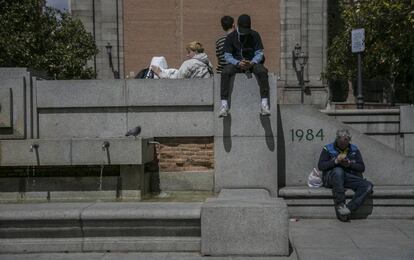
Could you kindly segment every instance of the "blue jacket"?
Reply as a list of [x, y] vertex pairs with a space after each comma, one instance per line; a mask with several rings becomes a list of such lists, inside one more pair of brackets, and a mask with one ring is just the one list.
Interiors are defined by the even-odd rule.
[[357, 146], [352, 144], [349, 145], [347, 156], [351, 163], [348, 167], [346, 167], [340, 164], [335, 164], [335, 160], [339, 153], [340, 153], [340, 149], [337, 147], [335, 142], [333, 142], [324, 146], [321, 153], [319, 160], [318, 165], [319, 170], [323, 171], [324, 174], [329, 171], [336, 167], [341, 167], [346, 171], [353, 174], [360, 175], [365, 171], [365, 166], [360, 152]]

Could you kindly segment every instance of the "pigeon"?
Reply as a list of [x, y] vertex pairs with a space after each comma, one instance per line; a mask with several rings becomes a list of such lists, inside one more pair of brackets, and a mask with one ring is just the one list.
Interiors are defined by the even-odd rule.
[[137, 137], [141, 132], [141, 128], [142, 127], [138, 126], [136, 127], [135, 127], [129, 130], [128, 131], [125, 135], [126, 136], [132, 136]]

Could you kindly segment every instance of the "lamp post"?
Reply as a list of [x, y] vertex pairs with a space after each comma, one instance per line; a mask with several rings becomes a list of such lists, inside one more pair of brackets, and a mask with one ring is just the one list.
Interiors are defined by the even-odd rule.
[[119, 79], [119, 72], [114, 69], [112, 59], [112, 45], [108, 42], [106, 46], [105, 45], [107, 53], [108, 54], [109, 66], [110, 67], [115, 79]]
[[[304, 93], [309, 94], [310, 94], [310, 89], [305, 89], [304, 74], [304, 68], [307, 63], [308, 59], [308, 56], [302, 51], [301, 47], [298, 42], [293, 49], [292, 54], [292, 64], [297, 76], [301, 90], [301, 104], [305, 103], [304, 102]], [[298, 70], [296, 62], [297, 63], [298, 63], [300, 67], [300, 70]]]
[[[361, 54], [365, 49], [365, 30], [361, 27], [362, 23], [362, 18], [358, 12], [357, 20], [359, 28], [356, 28], [351, 31], [352, 53], [357, 53], [357, 109], [364, 109], [364, 101], [362, 81], [362, 61]], [[353, 0], [354, 4], [355, 4], [357, 9], [359, 9], [361, 4], [359, 0]]]

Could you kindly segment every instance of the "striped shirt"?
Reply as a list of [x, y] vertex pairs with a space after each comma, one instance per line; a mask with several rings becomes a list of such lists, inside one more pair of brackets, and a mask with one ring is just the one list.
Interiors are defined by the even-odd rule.
[[224, 66], [228, 64], [225, 59], [224, 54], [224, 45], [227, 35], [225, 35], [221, 37], [216, 41], [216, 54], [218, 61], [218, 65], [216, 69], [217, 73], [221, 74], [222, 71]]

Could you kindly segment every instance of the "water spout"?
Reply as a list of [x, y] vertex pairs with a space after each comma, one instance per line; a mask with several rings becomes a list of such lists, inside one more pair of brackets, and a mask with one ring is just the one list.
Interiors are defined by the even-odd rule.
[[106, 150], [106, 160], [108, 165], [112, 164], [111, 163], [110, 154], [109, 150], [110, 144], [108, 141], [104, 141], [102, 145], [102, 151], [104, 151], [105, 152]]
[[30, 152], [33, 152], [33, 150], [37, 150], [39, 148], [39, 144], [35, 143], [33, 143], [30, 147]]
[[40, 162], [39, 153], [38, 148], [39, 150], [39, 144], [37, 143], [33, 143], [30, 147], [30, 152], [33, 152], [34, 150], [36, 157], [37, 166], [40, 166]]
[[102, 151], [108, 150], [109, 146], [110, 148], [110, 143], [108, 141], [104, 141], [102, 145]]
[[98, 185], [99, 187], [99, 191], [102, 191], [103, 175], [104, 168], [105, 162], [106, 160], [108, 165], [110, 165], [111, 164], [109, 148], [110, 147], [110, 143], [108, 141], [104, 141], [102, 144], [102, 151], [105, 152], [106, 152], [106, 157], [105, 154], [102, 162], [101, 165], [99, 181]]

